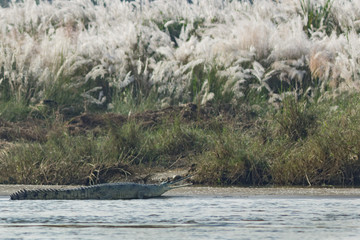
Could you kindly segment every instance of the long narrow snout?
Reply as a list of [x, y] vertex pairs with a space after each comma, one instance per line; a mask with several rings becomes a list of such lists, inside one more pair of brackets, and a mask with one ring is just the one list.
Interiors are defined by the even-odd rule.
[[184, 177], [174, 181], [169, 182], [165, 182], [161, 184], [163, 185], [170, 190], [173, 189], [184, 187], [192, 185], [192, 183], [189, 183], [177, 185], [177, 183], [183, 182], [183, 181], [192, 177], [192, 175], [191, 175]]

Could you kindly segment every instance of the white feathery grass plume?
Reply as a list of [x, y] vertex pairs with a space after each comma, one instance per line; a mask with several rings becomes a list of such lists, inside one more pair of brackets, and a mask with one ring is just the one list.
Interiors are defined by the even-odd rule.
[[254, 61], [252, 65], [253, 65], [253, 70], [251, 72], [257, 79], [259, 82], [259, 84], [262, 80], [263, 76], [265, 72], [265, 70], [261, 64], [255, 61]]
[[303, 25], [300, 17], [296, 17], [286, 22], [278, 24], [276, 31], [271, 35], [269, 40], [271, 45], [272, 45], [271, 50], [272, 48], [269, 58], [270, 61], [276, 61], [288, 59], [298, 59], [302, 57], [307, 55], [311, 46], [311, 42], [310, 41], [303, 30]]
[[134, 80], [134, 78], [135, 77], [131, 76], [131, 71], [127, 73], [124, 79], [125, 80], [119, 81], [115, 81], [111, 82], [111, 86], [113, 86], [120, 90], [121, 89], [126, 87], [131, 84]]
[[[258, 0], [252, 4], [248, 1], [195, 0], [189, 5], [187, 1], [169, 0], [143, 1], [137, 0], [132, 2], [104, 0], [95, 5], [89, 0], [66, 0], [40, 1], [38, 5], [32, 0], [26, 0], [22, 3], [15, 3], [7, 9], [0, 8], [0, 84], [8, 81], [13, 95], [24, 95], [28, 86], [35, 90], [35, 102], [46, 96], [45, 92], [57, 83], [65, 89], [74, 88], [94, 96], [95, 92], [89, 91], [99, 86], [90, 85], [87, 89], [83, 89], [90, 80], [101, 79], [117, 89], [123, 89], [135, 81], [146, 90], [150, 88], [158, 92], [159, 100], [173, 98], [191, 101], [189, 89], [196, 70], [205, 73], [213, 66], [217, 67], [219, 79], [224, 79], [223, 93], [229, 91], [233, 92], [236, 98], [243, 95], [247, 88], [259, 89], [270, 71], [284, 70], [289, 78], [301, 78], [302, 73], [296, 65], [281, 66], [282, 61], [309, 59], [307, 63], [314, 78], [321, 79], [322, 86], [329, 85], [336, 91], [358, 91], [359, 73], [359, 57], [360, 1], [337, 0], [332, 2], [330, 13], [337, 31], [329, 36], [322, 29], [313, 31], [310, 39], [304, 31], [306, 17], [301, 12], [300, 1], [284, 0], [280, 1]], [[314, 0], [311, 4], [324, 4], [326, 0]], [[207, 99], [206, 93], [199, 91], [199, 98]], [[176, 26], [175, 33], [169, 31]]]
[[346, 32], [352, 29], [357, 32], [359, 32], [360, 28], [360, 2], [358, 1], [336, 0], [337, 1], [332, 1], [332, 5], [331, 12], [332, 14], [335, 18], [339, 27], [340, 27], [343, 32]]
[[[103, 95], [103, 91], [99, 91], [102, 90], [102, 87], [95, 87], [81, 94], [82, 97], [86, 100], [87, 104], [93, 104], [100, 105], [104, 104], [106, 100], [106, 96]], [[93, 93], [97, 93], [95, 92], [99, 92], [98, 97], [96, 98], [91, 95]]]

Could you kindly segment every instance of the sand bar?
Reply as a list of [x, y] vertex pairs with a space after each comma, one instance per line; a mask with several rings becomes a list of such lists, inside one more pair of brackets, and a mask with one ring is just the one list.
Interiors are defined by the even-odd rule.
[[[356, 197], [360, 197], [360, 188], [334, 188], [330, 187], [318, 188], [294, 187], [208, 187], [192, 186], [172, 190], [164, 194], [164, 196], [186, 196], [190, 197], [203, 196], [235, 197], [264, 196], [295, 196], [306, 196], [313, 197], [311, 196]], [[25, 189], [62, 188], [72, 188], [77, 186], [51, 185], [0, 185], [0, 196], [3, 197], [10, 196], [10, 194], [21, 189]]]

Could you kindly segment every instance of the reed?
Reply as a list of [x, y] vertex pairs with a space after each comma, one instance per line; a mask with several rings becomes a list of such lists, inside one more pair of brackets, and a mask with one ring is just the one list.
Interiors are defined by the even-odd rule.
[[[33, 107], [45, 100], [56, 101], [59, 109], [73, 107], [80, 111], [118, 109], [117, 105], [128, 102], [143, 106], [151, 97], [155, 108], [167, 105], [196, 101], [204, 103], [213, 99], [229, 102], [241, 101], [250, 92], [261, 92], [272, 104], [274, 99], [282, 99], [286, 92], [302, 95], [319, 90], [324, 97], [330, 96], [335, 92], [353, 92], [359, 78], [358, 67], [359, 48], [358, 2], [342, 0], [290, 1], [196, 1], [191, 4], [186, 1], [90, 1], [82, 0], [66, 1], [62, 0], [40, 1], [25, 0], [16, 2], [2, 1], [1, 13], [0, 52], [0, 101], [9, 101], [9, 97], [26, 107]], [[299, 82], [297, 88], [285, 88], [280, 95], [276, 88], [280, 84], [295, 82]], [[284, 72], [281, 78], [278, 72]]]
[[194, 179], [196, 183], [215, 185], [265, 185], [269, 184], [282, 185], [360, 185], [359, 171], [360, 165], [358, 146], [360, 139], [358, 93], [350, 96], [343, 95], [336, 100], [329, 100], [314, 104], [287, 100], [286, 109], [275, 109], [268, 105], [268, 110], [254, 108], [244, 115], [243, 109], [234, 115], [242, 119], [227, 116], [217, 117], [215, 112], [214, 119], [195, 119], [189, 122], [182, 120], [175, 116], [152, 125], [145, 121], [130, 121], [121, 125], [110, 125], [104, 130], [95, 129], [82, 133], [72, 133], [61, 120], [49, 122], [46, 138], [33, 139], [25, 138], [2, 150], [0, 156], [0, 169], [3, 173], [0, 179], [1, 183], [90, 184], [122, 179], [136, 173], [142, 169], [150, 169], [155, 170], [194, 166], [196, 173]]
[[[360, 2], [343, 0], [225, 1], [220, 0], [178, 1], [122, 1], [98, 0], [8, 1], [2, 0], [0, 10], [0, 119], [18, 124], [29, 119], [45, 120], [48, 134], [39, 141], [22, 138], [0, 155], [1, 183], [92, 183], [106, 181], [130, 173], [128, 167], [151, 166], [170, 167], [182, 162], [196, 164], [199, 173], [196, 182], [212, 184], [293, 184], [311, 185], [330, 184], [358, 184], [358, 114], [352, 110], [358, 108], [356, 101], [359, 92], [360, 24]], [[210, 106], [214, 107], [207, 118], [195, 118], [184, 122], [177, 115], [149, 127], [146, 121], [130, 121], [123, 125], [108, 126], [106, 131], [92, 130], [84, 134], [73, 134], [64, 127], [73, 117], [85, 113], [120, 113], [128, 116], [151, 109], [156, 110], [191, 102], [198, 104], [198, 113]]]

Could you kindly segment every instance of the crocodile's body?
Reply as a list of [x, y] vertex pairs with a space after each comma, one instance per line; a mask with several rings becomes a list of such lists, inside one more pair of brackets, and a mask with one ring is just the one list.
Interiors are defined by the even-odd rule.
[[61, 199], [70, 200], [93, 199], [99, 199], [103, 200], [110, 199], [140, 199], [145, 198], [160, 197], [164, 193], [169, 190], [188, 185], [172, 185], [185, 179], [181, 179], [174, 182], [168, 182], [160, 184], [148, 184], [126, 183], [112, 183], [102, 184], [84, 187], [80, 187], [71, 189], [49, 189], [27, 190], [21, 190], [14, 193], [10, 196], [11, 200], [54, 200]]

